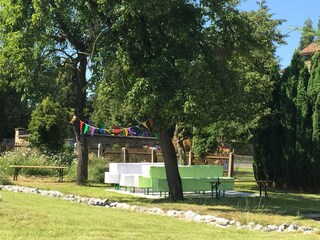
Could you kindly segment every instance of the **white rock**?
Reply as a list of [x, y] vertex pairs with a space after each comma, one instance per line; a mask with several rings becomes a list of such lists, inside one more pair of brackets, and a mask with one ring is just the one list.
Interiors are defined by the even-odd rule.
[[225, 226], [229, 225], [230, 221], [226, 219], [222, 218], [217, 218], [216, 217], [215, 222], [217, 225]]
[[269, 232], [273, 231], [277, 231], [278, 230], [278, 226], [274, 225], [267, 225], [264, 229], [264, 231]]
[[126, 209], [130, 209], [130, 205], [126, 203], [118, 203], [116, 207], [119, 208]]
[[298, 230], [298, 226], [295, 224], [290, 224], [286, 230], [288, 232], [294, 232]]
[[200, 215], [190, 210], [189, 210], [185, 212], [185, 218], [188, 220], [194, 220], [194, 218], [198, 217], [196, 216], [200, 216]]

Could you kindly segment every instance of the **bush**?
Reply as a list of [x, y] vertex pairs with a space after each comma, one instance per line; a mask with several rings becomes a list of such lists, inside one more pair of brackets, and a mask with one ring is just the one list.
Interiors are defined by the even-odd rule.
[[30, 142], [35, 146], [39, 148], [43, 151], [56, 153], [64, 149], [65, 140], [68, 136], [68, 132], [69, 126], [68, 121], [69, 115], [66, 109], [62, 107], [59, 103], [56, 103], [50, 100], [50, 98], [45, 98], [42, 102], [33, 112], [29, 126], [29, 130], [31, 134]]
[[[94, 154], [90, 154], [89, 156], [88, 171], [88, 183], [103, 183], [104, 181], [104, 172], [108, 171], [109, 159], [103, 158], [99, 158]], [[71, 181], [76, 181], [77, 175], [77, 161], [74, 161], [73, 163], [66, 174], [66, 178]]]
[[6, 176], [3, 170], [0, 168], [0, 184], [8, 184], [9, 182], [9, 181]]
[[[0, 157], [0, 168], [5, 176], [13, 175], [14, 169], [9, 167], [12, 165], [43, 165], [45, 166], [50, 165], [65, 166], [69, 166], [73, 160], [74, 157], [73, 152], [68, 149], [61, 153], [57, 154], [50, 154], [42, 153], [38, 150], [29, 148], [27, 149], [21, 149], [14, 151], [10, 152], [6, 152], [5, 154]], [[29, 176], [35, 175], [38, 176], [54, 176], [58, 174], [56, 172], [49, 169], [35, 169], [29, 168], [31, 169], [24, 169], [21, 174]]]
[[104, 158], [99, 158], [95, 155], [90, 158], [88, 172], [88, 179], [89, 183], [103, 183], [104, 181], [104, 172], [108, 171], [108, 169], [109, 169], [107, 160]]

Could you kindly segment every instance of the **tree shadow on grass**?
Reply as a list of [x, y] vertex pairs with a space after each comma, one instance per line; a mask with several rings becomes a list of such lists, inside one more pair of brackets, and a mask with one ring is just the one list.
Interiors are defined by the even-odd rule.
[[[235, 212], [253, 212], [251, 213], [262, 212], [268, 214], [268, 213], [281, 216], [296, 216], [305, 214], [310, 213], [320, 213], [320, 196], [308, 194], [303, 194], [279, 192], [269, 192], [269, 198], [265, 199], [264, 197], [260, 198], [259, 196], [253, 197], [221, 197], [218, 199], [209, 197], [201, 198], [186, 198], [185, 201], [180, 202], [179, 204], [188, 204], [193, 205], [200, 206], [204, 208], [208, 211], [219, 211], [228, 213]], [[150, 204], [167, 204], [172, 202], [168, 199], [155, 199], [151, 201], [149, 200]]]

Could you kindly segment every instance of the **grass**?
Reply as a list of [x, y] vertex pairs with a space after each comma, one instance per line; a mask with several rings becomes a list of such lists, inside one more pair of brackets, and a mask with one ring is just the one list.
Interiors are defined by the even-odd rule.
[[[54, 238], [63, 239], [165, 239], [183, 238], [194, 239], [217, 239], [241, 239], [275, 239], [281, 237], [281, 239], [317, 239], [320, 235], [310, 235], [279, 233], [266, 233], [255, 231], [238, 230], [233, 228], [222, 229], [197, 223], [187, 222], [180, 220], [113, 209], [108, 209], [69, 203], [59, 199], [54, 199], [26, 194], [12, 193], [1, 191], [0, 196], [0, 225], [0, 239], [50, 239]], [[49, 190], [57, 190], [67, 194], [73, 194], [90, 197], [108, 198], [112, 201], [124, 202], [133, 205], [140, 205], [152, 207], [159, 207], [165, 210], [173, 209], [178, 210], [190, 210], [202, 214], [206, 214], [238, 220], [242, 223], [254, 222], [264, 225], [273, 224], [280, 225], [284, 223], [293, 223], [306, 226], [320, 228], [320, 222], [302, 217], [303, 213], [320, 213], [319, 205], [320, 195], [278, 191], [271, 189], [268, 202], [257, 197], [223, 197], [219, 199], [187, 197], [184, 202], [174, 203], [166, 199], [152, 199], [140, 198], [124, 194], [106, 191], [107, 185], [103, 184], [96, 184], [89, 186], [78, 186], [71, 182], [57, 182], [55, 178], [41, 178], [37, 177], [27, 178], [20, 175], [18, 181], [13, 184]], [[243, 180], [253, 179], [252, 169], [244, 168], [238, 168], [236, 174], [236, 178]], [[258, 192], [258, 187], [253, 183], [236, 183], [235, 190], [241, 191]]]
[[279, 239], [318, 239], [318, 235], [305, 235], [294, 233], [264, 233], [260, 231], [238, 230], [234, 228], [219, 228], [204, 224], [175, 219], [163, 216], [158, 216], [122, 210], [87, 206], [88, 205], [77, 204], [58, 199], [29, 194], [16, 193], [1, 191], [2, 201], [0, 204], [0, 238], [9, 240], [12, 239], [69, 239], [124, 239], [128, 240], [151, 239], [155, 240], [166, 239], [226, 239]]
[[[171, 202], [167, 199], [152, 199], [140, 198], [125, 194], [106, 191], [106, 185], [101, 184], [97, 184], [89, 186], [78, 186], [71, 182], [66, 182], [60, 183], [55, 181], [34, 179], [32, 180], [21, 177], [17, 183], [19, 185], [34, 187], [47, 190], [51, 189], [60, 191], [66, 194], [73, 194], [90, 197], [108, 198], [112, 201], [116, 201], [128, 203], [134, 205], [141, 205], [146, 206], [159, 207], [165, 210], [173, 209], [178, 210], [192, 210], [201, 214], [208, 214], [229, 219], [236, 219], [242, 223], [255, 222], [264, 225], [271, 224], [294, 223], [302, 225], [320, 228], [320, 222], [303, 218], [301, 214], [310, 213], [320, 213], [319, 205], [320, 199], [319, 195], [310, 194], [292, 193], [280, 192], [273, 190], [269, 192], [269, 197], [268, 201], [262, 200], [258, 197], [223, 197], [219, 199], [211, 199], [211, 197], [199, 198], [188, 198], [183, 202], [175, 203]], [[242, 190], [258, 192], [258, 189], [254, 183], [236, 185], [237, 190], [244, 191]]]

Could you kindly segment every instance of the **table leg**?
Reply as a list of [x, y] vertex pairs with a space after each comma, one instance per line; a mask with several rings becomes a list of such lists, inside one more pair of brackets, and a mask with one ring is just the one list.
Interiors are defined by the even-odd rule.
[[219, 178], [217, 182], [212, 182], [211, 185], [211, 196], [213, 199], [213, 194], [215, 188], [216, 198], [219, 198], [219, 189], [218, 191], [219, 186], [221, 183], [219, 180]]
[[264, 183], [263, 186], [265, 194], [265, 198], [268, 199], [267, 188], [267, 183]]
[[259, 184], [259, 195], [261, 199], [262, 191], [262, 183], [261, 182], [257, 183]]
[[16, 167], [14, 170], [14, 172], [13, 181], [17, 181], [18, 176], [19, 172], [21, 169], [22, 168]]
[[259, 185], [260, 199], [262, 196], [262, 188], [263, 188], [266, 200], [267, 198], [268, 200], [267, 187], [267, 183], [260, 182], [258, 183]]
[[62, 182], [63, 180], [63, 169], [57, 169], [59, 176], [59, 180], [57, 181]]

